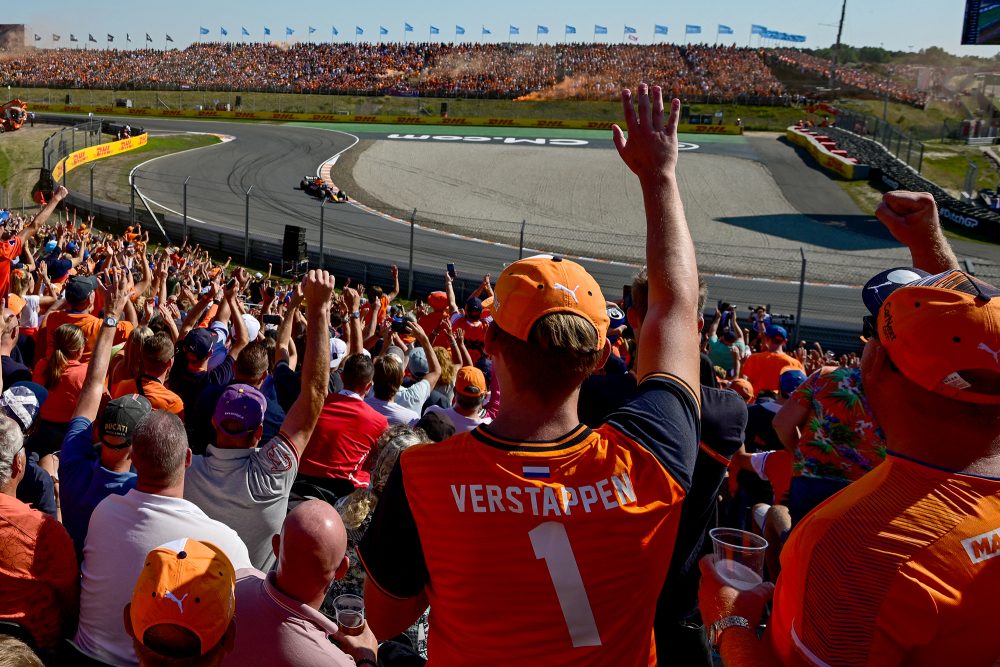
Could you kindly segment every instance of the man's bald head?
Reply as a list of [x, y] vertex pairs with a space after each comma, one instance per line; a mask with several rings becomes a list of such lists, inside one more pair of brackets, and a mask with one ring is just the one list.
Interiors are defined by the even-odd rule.
[[332, 581], [343, 577], [350, 563], [345, 556], [347, 547], [347, 534], [338, 512], [328, 503], [318, 500], [310, 500], [299, 505], [290, 512], [283, 523], [280, 535], [274, 537], [272, 545], [278, 560], [277, 573], [278, 586], [289, 596], [318, 609], [322, 603], [325, 592]]

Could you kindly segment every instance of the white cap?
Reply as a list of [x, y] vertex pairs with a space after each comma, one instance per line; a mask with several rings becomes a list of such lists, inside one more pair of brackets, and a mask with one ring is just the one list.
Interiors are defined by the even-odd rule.
[[249, 341], [252, 342], [258, 338], [261, 328], [261, 324], [255, 317], [248, 313], [243, 313], [242, 318], [245, 326], [248, 332]]
[[346, 343], [343, 339], [332, 337], [330, 340], [330, 357], [331, 355], [330, 366], [331, 369], [338, 369], [343, 362], [347, 355], [348, 347]]

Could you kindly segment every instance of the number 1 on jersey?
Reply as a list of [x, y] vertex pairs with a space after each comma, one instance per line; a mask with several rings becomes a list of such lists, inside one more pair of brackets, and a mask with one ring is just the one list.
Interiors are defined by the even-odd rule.
[[528, 532], [536, 558], [545, 561], [574, 647], [601, 646], [601, 640], [586, 590], [564, 525], [556, 522], [545, 522]]

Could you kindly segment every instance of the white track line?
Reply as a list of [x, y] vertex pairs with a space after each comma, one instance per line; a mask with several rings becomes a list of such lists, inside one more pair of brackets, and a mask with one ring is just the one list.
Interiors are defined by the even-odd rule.
[[[220, 146], [236, 139], [234, 136], [215, 133], [195, 132], [185, 132], [181, 134], [202, 135], [210, 135], [218, 137], [221, 141], [219, 143], [202, 146], [189, 149], [156, 157], [146, 161], [138, 165], [131, 170], [129, 174], [129, 180], [130, 186], [134, 185], [134, 173], [144, 166], [163, 158], [170, 157], [198, 150]], [[135, 187], [137, 193], [146, 203], [151, 203], [164, 210], [172, 213], [183, 217], [183, 213], [170, 208], [144, 195], [136, 185]], [[189, 215], [187, 220], [197, 222], [203, 224], [213, 224]]]

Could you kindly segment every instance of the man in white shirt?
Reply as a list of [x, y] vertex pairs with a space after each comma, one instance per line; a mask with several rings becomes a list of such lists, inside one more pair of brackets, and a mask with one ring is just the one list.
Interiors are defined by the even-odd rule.
[[[411, 424], [419, 418], [421, 409], [440, 377], [442, 369], [427, 334], [417, 322], [408, 322], [408, 333], [414, 337], [417, 347], [410, 351], [408, 359], [400, 347], [388, 346], [380, 357], [376, 358], [376, 370], [374, 392], [368, 399], [369, 404], [388, 418], [391, 424]], [[409, 368], [415, 377], [419, 375], [416, 382], [408, 387], [401, 387], [405, 368]], [[391, 356], [380, 365], [378, 360]], [[399, 361], [397, 369], [392, 360]]]
[[328, 272], [312, 270], [301, 283], [307, 306], [307, 341], [303, 360], [302, 391], [290, 409], [277, 436], [260, 446], [267, 400], [256, 388], [245, 384], [231, 384], [219, 398], [212, 421], [216, 434], [216, 444], [208, 446], [206, 456], [194, 456], [192, 466], [187, 470], [184, 497], [197, 505], [209, 515], [235, 529], [248, 546], [254, 567], [267, 572], [275, 560], [270, 540], [280, 529], [287, 512], [289, 494], [298, 470], [300, 457], [309, 442], [326, 398], [329, 378], [329, 346], [323, 336], [330, 326], [330, 306], [335, 280]]
[[120, 611], [130, 601], [135, 584], [149, 550], [172, 541], [187, 538], [210, 542], [218, 546], [238, 569], [252, 566], [247, 548], [233, 529], [210, 518], [195, 505], [183, 499], [185, 469], [190, 465], [192, 456], [183, 424], [177, 416], [164, 411], [154, 411], [139, 424], [132, 439], [132, 461], [138, 475], [136, 487], [123, 496], [113, 495], [100, 502], [92, 515], [84, 549], [81, 584], [81, 609], [79, 626], [74, 642], [83, 653], [107, 663], [132, 666], [138, 665], [131, 639], [125, 631]]
[[448, 419], [455, 427], [455, 433], [459, 434], [469, 432], [481, 424], [487, 424], [491, 422], [490, 418], [482, 416], [482, 408], [484, 399], [486, 395], [486, 383], [485, 376], [481, 370], [472, 366], [465, 366], [460, 368], [456, 376], [455, 393], [455, 399], [452, 407], [446, 409], [438, 406], [429, 406], [425, 414], [437, 413]]

